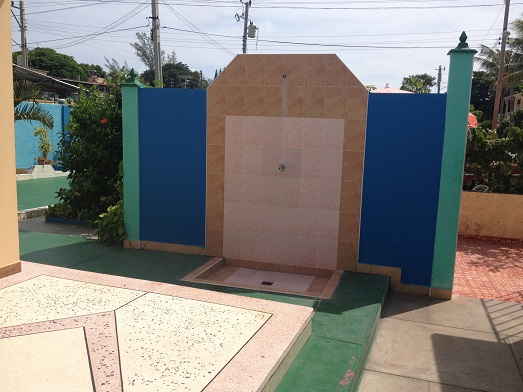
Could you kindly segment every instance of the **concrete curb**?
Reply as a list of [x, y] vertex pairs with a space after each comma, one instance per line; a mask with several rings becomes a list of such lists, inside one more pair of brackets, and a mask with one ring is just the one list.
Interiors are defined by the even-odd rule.
[[18, 220], [25, 220], [42, 216], [48, 208], [48, 206], [41, 206], [43, 207], [39, 207], [27, 209], [19, 211], [18, 212]]

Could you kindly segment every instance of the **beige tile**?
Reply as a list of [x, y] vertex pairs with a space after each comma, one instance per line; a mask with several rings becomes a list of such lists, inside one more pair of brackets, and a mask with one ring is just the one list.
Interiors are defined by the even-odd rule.
[[359, 90], [363, 92], [366, 91], [366, 88], [352, 72], [350, 69], [347, 69], [347, 85], [348, 87], [352, 87]]
[[224, 226], [224, 203], [210, 202], [207, 203], [206, 220], [206, 228], [216, 230], [223, 230]]
[[212, 88], [214, 88], [218, 86], [225, 86], [226, 78], [225, 74], [223, 73], [224, 72], [220, 73], [216, 79], [214, 79], [209, 87], [209, 89]]
[[209, 173], [224, 173], [225, 151], [225, 145], [207, 145], [207, 169]]
[[231, 86], [227, 85], [225, 92], [225, 105], [226, 103], [225, 114], [227, 115], [240, 116], [244, 116], [244, 86]]
[[224, 204], [224, 193], [223, 184], [222, 187], [221, 191], [210, 192], [208, 186], [208, 189], [206, 197], [206, 209], [210, 208], [208, 207], [209, 203], [219, 203]]
[[360, 220], [359, 213], [345, 212], [340, 212], [339, 231], [339, 240], [344, 242], [357, 243], [359, 238], [359, 226]]
[[325, 94], [325, 103], [324, 118], [344, 118], [345, 112], [345, 87], [326, 87]]
[[350, 271], [357, 271], [358, 259], [358, 243], [351, 243], [342, 241], [338, 241], [338, 257], [337, 268]]
[[347, 181], [352, 182], [361, 183], [362, 179], [363, 165], [363, 152], [343, 151], [342, 176], [342, 181]]
[[264, 88], [262, 85], [258, 85], [254, 86], [245, 86], [245, 96], [244, 100], [245, 108], [245, 116], [262, 116], [264, 113], [265, 105], [264, 101], [266, 100]]
[[345, 116], [348, 119], [357, 119], [363, 113], [367, 113], [368, 91], [363, 92], [358, 88], [351, 87], [347, 87], [346, 109]]
[[265, 68], [265, 61], [266, 55], [261, 55], [251, 54], [245, 57], [245, 86], [264, 86]]
[[352, 182], [342, 181], [341, 187], [340, 206], [340, 211], [356, 213], [360, 212], [361, 205], [362, 187], [361, 183], [356, 182]]
[[348, 70], [345, 64], [339, 59], [337, 55], [327, 55], [326, 80], [326, 86], [341, 86], [346, 87], [347, 83]]
[[282, 98], [283, 88], [279, 86], [265, 86], [264, 97], [264, 116], [270, 116], [277, 117], [282, 116], [283, 111], [282, 108]]
[[285, 59], [285, 55], [281, 54], [282, 55], [265, 55], [265, 65], [264, 80], [265, 86], [276, 86], [281, 87], [283, 84], [284, 67]]
[[0, 378], [2, 382], [2, 391], [9, 392], [21, 391], [28, 392], [67, 392], [71, 391], [86, 392], [92, 392], [93, 388], [86, 342], [83, 327], [0, 339]]
[[208, 90], [207, 95], [207, 113], [209, 116], [214, 115], [225, 115], [225, 86], [218, 86], [214, 88]]
[[207, 229], [206, 232], [206, 254], [209, 255], [223, 257], [223, 230], [219, 230]]
[[325, 96], [325, 87], [310, 87], [306, 86], [304, 92], [304, 117], [313, 118], [323, 118], [324, 114]]
[[326, 75], [327, 59], [327, 55], [306, 55], [305, 76], [305, 86], [308, 87], [313, 86], [317, 86], [324, 87], [326, 83]]
[[286, 77], [286, 82], [288, 86], [305, 86], [305, 62], [307, 56], [303, 55], [286, 55], [285, 60], [284, 72]]
[[224, 72], [226, 76], [226, 86], [240, 86], [244, 85], [245, 81], [245, 65], [246, 55], [237, 55], [229, 65], [225, 68]]
[[303, 117], [304, 109], [304, 103], [305, 91], [304, 87], [295, 86], [285, 87], [283, 93], [286, 104], [285, 111], [284, 115], [290, 117]]
[[[220, 201], [220, 197], [223, 202], [224, 184], [224, 173], [210, 173], [208, 170], [207, 177], [207, 200]], [[221, 193], [221, 197], [219, 196]]]
[[225, 115], [208, 115], [207, 120], [207, 144], [212, 145], [223, 145], [225, 142]]
[[345, 136], [343, 149], [347, 151], [363, 152], [364, 150], [365, 142], [366, 122], [358, 120], [345, 120]]

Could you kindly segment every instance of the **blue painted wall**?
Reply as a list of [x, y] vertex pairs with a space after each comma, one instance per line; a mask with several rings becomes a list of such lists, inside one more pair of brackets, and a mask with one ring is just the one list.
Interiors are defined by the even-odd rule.
[[[34, 128], [43, 125], [38, 121], [19, 120], [15, 122], [15, 134], [16, 168], [28, 168], [37, 163], [36, 160], [39, 155], [39, 138], [34, 136]], [[66, 105], [52, 104], [39, 104], [45, 109], [49, 111], [53, 117], [54, 123], [53, 131], [49, 131], [49, 137], [54, 149], [49, 155], [49, 159], [57, 160], [57, 152], [58, 144], [63, 133], [65, 125], [69, 116], [69, 109]], [[31, 103], [24, 102], [19, 105], [27, 105]]]
[[369, 100], [366, 141], [359, 257], [359, 263], [372, 264], [402, 268], [402, 283], [430, 286], [434, 245], [443, 140], [445, 121], [446, 94], [385, 94], [371, 93]]
[[140, 228], [141, 240], [205, 247], [206, 143], [206, 90], [176, 89], [139, 89], [140, 161]]

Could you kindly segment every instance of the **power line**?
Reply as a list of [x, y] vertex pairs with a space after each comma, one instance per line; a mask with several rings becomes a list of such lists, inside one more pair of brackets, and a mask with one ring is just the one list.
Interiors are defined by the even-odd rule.
[[203, 38], [223, 51], [228, 54], [234, 56], [234, 53], [222, 46], [211, 37], [210, 38], [209, 34], [204, 33], [197, 27], [180, 14], [170, 6], [163, 1], [162, 0], [162, 4], [166, 5], [168, 9], [184, 23], [189, 27], [194, 30], [191, 31], [198, 34]]

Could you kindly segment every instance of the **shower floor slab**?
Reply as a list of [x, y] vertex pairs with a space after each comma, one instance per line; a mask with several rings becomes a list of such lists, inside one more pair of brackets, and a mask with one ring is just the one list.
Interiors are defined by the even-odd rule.
[[215, 285], [250, 289], [254, 290], [297, 295], [325, 299], [331, 298], [342, 275], [344, 270], [333, 271], [316, 269], [317, 270], [308, 269], [306, 274], [301, 272], [299, 267], [288, 267], [279, 265], [234, 261], [216, 257], [211, 260], [196, 270], [185, 276], [182, 281], [210, 284]]
[[[313, 309], [305, 307], [161, 283], [93, 273], [38, 264], [22, 262], [22, 273], [0, 279], [0, 363], [9, 363], [13, 366], [0, 367], [2, 391], [11, 392], [23, 390], [28, 391], [169, 391], [273, 391], [310, 335]], [[28, 374], [35, 376], [25, 384]], [[66, 354], [66, 360], [59, 361]]]

